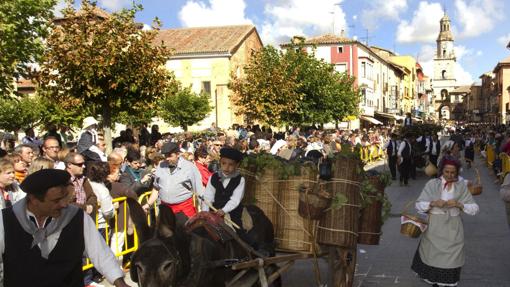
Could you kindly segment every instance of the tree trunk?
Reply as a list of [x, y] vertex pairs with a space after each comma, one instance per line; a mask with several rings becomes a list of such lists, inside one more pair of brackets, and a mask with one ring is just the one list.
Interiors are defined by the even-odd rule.
[[111, 125], [112, 127], [111, 112], [108, 102], [107, 102], [103, 104], [103, 109], [102, 113], [103, 121], [104, 136], [104, 140], [106, 144], [106, 152], [107, 154], [111, 153], [112, 149], [112, 142]]
[[185, 133], [186, 132], [188, 131], [188, 126], [187, 125], [183, 125], [182, 127]]

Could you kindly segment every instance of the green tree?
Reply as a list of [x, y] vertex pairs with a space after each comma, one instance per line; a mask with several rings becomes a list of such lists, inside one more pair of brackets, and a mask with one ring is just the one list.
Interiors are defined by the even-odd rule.
[[301, 101], [298, 102], [298, 108], [294, 111], [284, 113], [283, 117], [288, 124], [322, 124], [340, 120], [348, 115], [357, 115], [360, 96], [358, 91], [354, 87], [354, 77], [351, 77], [344, 73], [339, 73], [335, 71], [334, 66], [322, 60], [317, 59], [313, 53], [309, 53], [300, 45], [291, 45], [283, 55], [284, 61], [288, 62], [290, 67], [297, 72], [297, 80], [300, 84], [297, 89], [297, 92], [304, 95]]
[[57, 0], [4, 0], [0, 2], [0, 96], [4, 97], [11, 94], [13, 87], [13, 78], [27, 77], [29, 73], [29, 63], [38, 63], [44, 50], [43, 40], [48, 34], [48, 26], [53, 16], [52, 7], [56, 4]]
[[190, 87], [179, 88], [177, 93], [169, 93], [159, 102], [159, 116], [174, 126], [180, 126], [185, 131], [187, 131], [189, 126], [193, 125], [206, 118], [207, 115], [211, 112], [212, 108], [209, 101], [210, 95], [206, 93], [197, 94], [193, 93]]
[[[52, 34], [48, 37], [46, 50], [41, 67], [40, 80], [41, 87], [50, 100], [59, 103], [65, 108], [86, 111], [91, 111], [92, 115], [101, 114], [106, 143], [111, 144], [111, 127], [113, 122], [121, 117], [123, 112], [135, 116], [148, 109], [154, 109], [156, 101], [176, 85], [173, 75], [164, 67], [170, 56], [170, 50], [161, 45], [154, 45], [154, 39], [158, 30], [143, 31], [134, 20], [136, 12], [142, 9], [139, 5], [105, 17], [98, 17], [95, 5], [87, 0], [83, 0], [81, 10], [77, 12], [70, 4], [63, 12], [65, 20], [53, 28]], [[158, 27], [159, 23], [155, 21], [154, 25]]]
[[259, 51], [254, 52], [251, 60], [244, 70], [244, 75], [239, 77], [233, 75], [229, 86], [234, 92], [233, 101], [238, 107], [238, 113], [246, 114], [249, 118], [272, 125], [279, 126], [285, 125], [322, 124], [339, 120], [349, 115], [356, 115], [358, 111], [359, 93], [353, 86], [354, 78], [347, 75], [336, 72], [331, 64], [315, 58], [314, 54], [310, 54], [300, 45], [290, 45], [285, 52], [280, 52], [268, 45]]
[[299, 101], [302, 99], [303, 95], [298, 93], [298, 89], [301, 85], [297, 80], [297, 74], [295, 70], [290, 67], [283, 57], [282, 53], [273, 47], [269, 45], [260, 50], [252, 52], [252, 57], [250, 61], [244, 69], [244, 75], [238, 77], [232, 74], [232, 80], [229, 84], [229, 87], [233, 92], [232, 102], [236, 105], [236, 113], [244, 115], [249, 119], [263, 122], [275, 126], [280, 126], [284, 124], [284, 120], [283, 116], [285, 112], [289, 113], [297, 111]]
[[10, 97], [0, 100], [0, 128], [8, 131], [15, 132], [19, 131], [20, 129], [24, 129], [34, 127], [41, 123], [46, 110], [46, 106], [45, 102], [42, 98], [35, 96], [36, 97], [28, 96], [24, 96], [20, 97]]

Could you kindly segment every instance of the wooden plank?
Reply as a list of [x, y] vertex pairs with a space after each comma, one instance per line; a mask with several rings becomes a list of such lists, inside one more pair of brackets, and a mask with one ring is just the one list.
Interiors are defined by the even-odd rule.
[[300, 253], [298, 254], [294, 254], [277, 256], [265, 258], [259, 258], [252, 260], [235, 264], [231, 267], [233, 271], [234, 270], [239, 270], [259, 266], [259, 259], [262, 259], [262, 265], [265, 266], [282, 262], [287, 261], [310, 258], [309, 254]]

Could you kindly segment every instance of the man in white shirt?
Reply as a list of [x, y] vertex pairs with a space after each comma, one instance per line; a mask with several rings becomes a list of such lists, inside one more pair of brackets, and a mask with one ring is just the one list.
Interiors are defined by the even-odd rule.
[[128, 286], [123, 280], [124, 275], [116, 261], [114, 256], [96, 229], [93, 220], [80, 209], [69, 204], [69, 195], [73, 190], [69, 173], [65, 171], [53, 169], [43, 169], [28, 176], [20, 186], [27, 194], [25, 198], [14, 204], [12, 208], [2, 210], [0, 217], [0, 262], [5, 266], [0, 275], [0, 286], [40, 286], [73, 287], [83, 286], [82, 258], [83, 254], [87, 255], [95, 266], [108, 280], [118, 287]]
[[388, 163], [392, 178], [392, 180], [396, 180], [397, 160], [397, 154], [399, 146], [397, 139], [397, 135], [393, 133], [391, 135], [391, 139], [385, 144], [384, 148], [386, 151], [388, 158]]
[[400, 185], [408, 185], [408, 182], [410, 174], [410, 169], [413, 167], [412, 162], [412, 155], [411, 134], [407, 133], [404, 138], [400, 144], [397, 155], [398, 159], [400, 178]]

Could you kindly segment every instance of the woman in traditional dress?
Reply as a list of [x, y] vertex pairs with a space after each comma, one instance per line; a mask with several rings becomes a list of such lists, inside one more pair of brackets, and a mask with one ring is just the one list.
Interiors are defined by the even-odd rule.
[[441, 177], [429, 180], [416, 202], [417, 212], [428, 213], [429, 217], [428, 227], [424, 233], [415, 254], [411, 268], [426, 282], [434, 286], [457, 286], [460, 279], [461, 268], [464, 264], [464, 236], [462, 220], [460, 216], [461, 212], [474, 216], [480, 209], [469, 192], [465, 181], [458, 179], [461, 162], [453, 157], [445, 154], [440, 164], [440, 171]]

